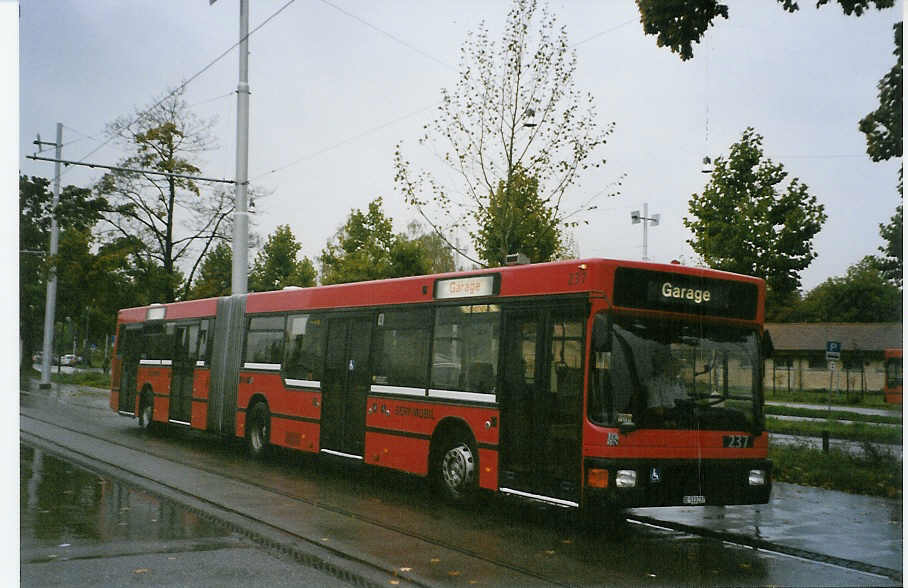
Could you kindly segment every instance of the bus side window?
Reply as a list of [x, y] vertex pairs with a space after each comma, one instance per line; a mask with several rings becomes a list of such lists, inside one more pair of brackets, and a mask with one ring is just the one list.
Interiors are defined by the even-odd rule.
[[278, 316], [253, 317], [248, 320], [247, 329], [244, 362], [249, 363], [281, 364], [282, 358], [285, 324], [284, 315]]
[[151, 360], [172, 360], [173, 356], [175, 341], [175, 326], [173, 322], [166, 325], [160, 324], [146, 324], [143, 329], [140, 346], [139, 358]]
[[286, 356], [284, 365], [286, 378], [299, 379], [313, 381], [322, 381], [325, 352], [325, 334], [324, 321], [318, 315], [305, 314], [290, 316], [287, 323]]
[[377, 326], [372, 343], [373, 384], [418, 388], [426, 388], [426, 368], [430, 335], [431, 317], [429, 309], [422, 308], [379, 312]]
[[198, 355], [199, 337], [200, 329], [198, 324], [191, 324], [184, 334], [186, 339], [184, 351], [188, 360], [195, 361]]
[[436, 314], [431, 375], [431, 387], [435, 389], [464, 391], [488, 394], [495, 393], [499, 352], [500, 307], [496, 305], [467, 305], [437, 308]]
[[210, 363], [208, 339], [210, 330], [211, 320], [202, 320], [200, 327], [199, 335], [197, 359], [206, 363], [206, 364]]

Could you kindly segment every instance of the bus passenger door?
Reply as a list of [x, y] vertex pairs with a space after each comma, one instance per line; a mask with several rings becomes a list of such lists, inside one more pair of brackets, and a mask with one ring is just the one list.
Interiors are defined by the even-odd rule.
[[328, 328], [325, 372], [322, 384], [322, 396], [320, 446], [323, 451], [350, 457], [362, 457], [364, 448], [365, 418], [367, 396], [370, 384], [369, 359], [371, 316], [328, 318]]
[[175, 346], [172, 363], [172, 372], [170, 396], [170, 409], [169, 420], [184, 424], [190, 424], [191, 418], [193, 380], [198, 343], [199, 324], [176, 325]]
[[499, 484], [502, 490], [564, 506], [579, 504], [581, 469], [581, 414], [583, 371], [583, 329], [585, 310], [579, 307], [566, 306], [529, 310], [513, 309], [505, 312], [505, 325], [502, 346], [503, 359], [502, 388], [499, 400], [501, 407], [501, 472]]
[[137, 375], [142, 332], [140, 324], [136, 327], [121, 326], [117, 343], [117, 353], [121, 363], [118, 411], [130, 414], [135, 414]]

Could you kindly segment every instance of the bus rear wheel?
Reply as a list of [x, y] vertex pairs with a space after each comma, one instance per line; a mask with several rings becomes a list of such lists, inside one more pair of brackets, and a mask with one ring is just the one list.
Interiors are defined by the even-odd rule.
[[253, 408], [249, 416], [249, 421], [247, 425], [247, 437], [250, 456], [255, 459], [262, 459], [266, 456], [269, 446], [270, 424], [270, 416], [264, 402], [259, 402]]
[[477, 486], [478, 459], [471, 443], [462, 439], [455, 438], [446, 442], [439, 453], [435, 471], [435, 477], [438, 488], [449, 501], [460, 503], [469, 502], [475, 495]]
[[140, 428], [146, 431], [152, 430], [154, 426], [153, 415], [153, 402], [151, 394], [146, 391], [141, 395], [140, 406], [138, 416], [138, 424]]

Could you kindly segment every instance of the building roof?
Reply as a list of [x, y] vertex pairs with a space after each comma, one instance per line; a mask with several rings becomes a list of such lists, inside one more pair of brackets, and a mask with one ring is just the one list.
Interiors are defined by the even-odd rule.
[[902, 322], [890, 322], [888, 323], [766, 323], [765, 327], [770, 333], [776, 351], [825, 351], [827, 341], [838, 341], [842, 347], [842, 351], [882, 351], [886, 349], [902, 348], [903, 344]]

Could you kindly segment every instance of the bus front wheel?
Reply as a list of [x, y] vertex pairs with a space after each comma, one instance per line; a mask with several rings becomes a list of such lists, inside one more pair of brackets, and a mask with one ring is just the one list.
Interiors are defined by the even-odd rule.
[[477, 486], [478, 459], [471, 443], [461, 439], [455, 438], [445, 443], [439, 454], [439, 458], [436, 465], [436, 481], [439, 488], [447, 499], [453, 502], [463, 503], [472, 499], [476, 492]]

